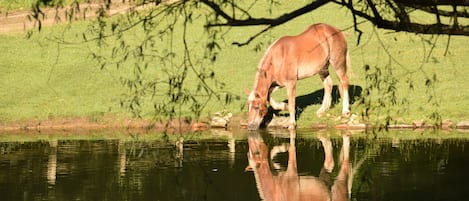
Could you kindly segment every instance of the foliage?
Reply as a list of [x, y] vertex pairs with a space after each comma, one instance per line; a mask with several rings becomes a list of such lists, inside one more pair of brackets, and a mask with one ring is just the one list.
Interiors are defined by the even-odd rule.
[[[219, 47], [216, 41], [217, 32], [213, 30], [205, 30], [208, 40], [196, 42], [189, 35], [202, 31], [199, 29], [193, 29], [191, 25], [199, 16], [194, 16], [190, 10], [199, 8], [196, 2], [175, 2], [151, 10], [133, 11], [117, 18], [107, 19], [103, 12], [83, 35], [85, 42], [95, 42], [98, 48], [91, 56], [100, 63], [101, 69], [113, 66], [131, 73], [129, 76], [121, 77], [121, 82], [128, 89], [121, 101], [121, 106], [129, 109], [135, 116], [140, 117], [150, 106], [154, 112], [150, 115], [155, 119], [192, 118], [199, 118], [202, 111], [211, 99], [222, 100], [227, 104], [234, 98], [239, 98], [231, 93], [223, 91], [224, 84], [215, 78], [215, 73], [213, 65], [217, 58]], [[204, 52], [194, 52], [194, 45], [201, 45], [206, 48]], [[186, 83], [195, 82], [195, 86]]]
[[[366, 65], [364, 66], [365, 72], [365, 85], [359, 103], [365, 107], [361, 112], [362, 118], [373, 125], [377, 126], [381, 128], [385, 128], [391, 124], [395, 123], [392, 117], [398, 117], [407, 110], [408, 104], [408, 100], [403, 96], [397, 96], [398, 91], [397, 86], [399, 80], [393, 74], [392, 66], [387, 65], [383, 68], [373, 67]], [[395, 108], [399, 108], [396, 111]]]
[[36, 5], [41, 6], [62, 6], [65, 4], [70, 3], [70, 1], [64, 2], [64, 0], [39, 0], [41, 1], [33, 0], [0, 0], [0, 11], [7, 13], [7, 12], [20, 10], [31, 9], [31, 7]]
[[[436, 40], [431, 42], [426, 38], [422, 36], [424, 56], [419, 66], [414, 68], [405, 68], [392, 54], [389, 50], [385, 50], [388, 60], [388, 62], [379, 66], [370, 67], [368, 64], [364, 65], [364, 80], [365, 80], [363, 92], [356, 106], [360, 108], [362, 119], [380, 128], [385, 128], [392, 124], [409, 123], [409, 120], [403, 122], [403, 114], [408, 114], [414, 112], [411, 107], [415, 107], [414, 99], [415, 95], [420, 93], [425, 105], [417, 108], [417, 110], [425, 110], [426, 113], [422, 119], [427, 123], [436, 127], [440, 127], [442, 123], [442, 114], [440, 110], [440, 100], [437, 90], [439, 81], [435, 72], [429, 73], [428, 64], [439, 62], [435, 60], [431, 61], [430, 59], [434, 53], [433, 51], [437, 44]], [[430, 51], [425, 50], [427, 46], [430, 46]], [[414, 79], [418, 76], [422, 77], [422, 79]]]

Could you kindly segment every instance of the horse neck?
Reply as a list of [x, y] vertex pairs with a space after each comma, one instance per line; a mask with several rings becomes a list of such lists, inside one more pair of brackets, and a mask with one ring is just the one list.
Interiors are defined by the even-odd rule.
[[273, 60], [271, 48], [277, 42], [274, 42], [266, 51], [260, 61], [258, 65], [258, 70], [256, 74], [255, 86], [254, 87], [253, 91], [256, 92], [263, 98], [267, 99], [269, 89], [272, 83], [272, 74], [270, 73], [272, 68], [272, 58]]
[[253, 168], [256, 184], [260, 197], [264, 200], [280, 200], [275, 198], [279, 188], [276, 186], [275, 178], [270, 169], [269, 162], [267, 157], [268, 153], [268, 149], [266, 144], [264, 142], [260, 142], [252, 139], [248, 139], [249, 147], [251, 153], [259, 153], [259, 158], [254, 158], [248, 157], [249, 165]]

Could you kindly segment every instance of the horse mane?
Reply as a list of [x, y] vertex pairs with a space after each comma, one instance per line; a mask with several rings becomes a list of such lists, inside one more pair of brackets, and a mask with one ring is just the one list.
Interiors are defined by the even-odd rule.
[[278, 39], [272, 43], [267, 49], [264, 53], [263, 57], [261, 59], [258, 65], [258, 71], [266, 71], [269, 69], [266, 69], [268, 65], [269, 66], [268, 62], [272, 62], [272, 53], [271, 48], [276, 44], [279, 39]]
[[271, 66], [273, 61], [272, 60], [272, 53], [271, 48], [276, 44], [279, 39], [278, 39], [272, 43], [267, 49], [264, 53], [259, 63], [258, 64], [256, 76], [255, 78], [253, 90], [256, 90], [260, 80], [258, 80], [264, 78], [263, 79], [267, 78], [267, 73], [269, 66]]

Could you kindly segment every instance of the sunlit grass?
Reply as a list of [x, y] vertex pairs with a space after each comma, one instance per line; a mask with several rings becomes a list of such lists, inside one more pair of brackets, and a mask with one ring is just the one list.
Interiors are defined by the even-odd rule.
[[1, 80], [2, 89], [0, 93], [2, 103], [0, 107], [1, 120], [46, 119], [52, 117], [84, 116], [106, 112], [120, 112], [119, 97], [122, 91], [116, 71], [109, 70], [100, 70], [89, 57], [89, 53], [85, 46], [60, 46], [45, 37], [53, 31], [59, 31], [61, 27], [56, 27], [52, 30], [45, 30], [43, 35], [37, 35], [30, 39], [25, 39], [22, 35], [14, 36], [0, 36], [0, 48], [9, 50], [0, 56]]
[[[245, 103], [245, 90], [251, 90], [258, 62], [267, 46], [278, 37], [285, 35], [295, 35], [300, 33], [310, 24], [322, 22], [330, 24], [344, 30], [348, 38], [352, 61], [353, 74], [350, 84], [364, 88], [365, 65], [382, 68], [388, 65], [399, 80], [397, 95], [401, 99], [406, 99], [409, 103], [406, 111], [394, 117], [397, 123], [403, 122], [409, 123], [417, 119], [428, 120], [430, 112], [439, 112], [443, 119], [458, 121], [468, 119], [469, 94], [465, 86], [468, 82], [465, 76], [469, 73], [467, 52], [469, 43], [467, 37], [452, 37], [448, 44], [448, 36], [428, 36], [405, 33], [395, 33], [385, 30], [378, 30], [366, 23], [360, 25], [360, 29], [365, 32], [357, 46], [357, 34], [351, 29], [352, 21], [350, 13], [345, 9], [332, 5], [328, 5], [310, 14], [305, 15], [272, 30], [252, 42], [249, 46], [239, 47], [230, 44], [234, 42], [244, 42], [254, 33], [260, 30], [264, 27], [233, 28], [224, 30], [224, 40], [221, 44], [222, 49], [213, 65], [217, 78], [225, 83], [225, 90], [238, 95], [242, 98], [226, 106], [223, 101], [212, 100], [204, 110], [203, 117], [223, 110], [242, 115], [246, 112]], [[121, 69], [107, 67], [102, 70], [90, 57], [90, 49], [97, 48], [91, 43], [68, 45], [61, 45], [49, 39], [53, 36], [62, 36], [63, 32], [67, 38], [79, 40], [88, 22], [74, 22], [70, 29], [64, 32], [65, 25], [44, 28], [30, 39], [25, 39], [23, 35], [0, 35], [0, 48], [6, 51], [0, 57], [0, 121], [12, 121], [30, 119], [46, 119], [52, 117], [89, 116], [106, 113], [130, 115], [120, 106], [121, 95], [126, 91], [120, 81], [120, 77], [129, 75], [129, 66], [125, 66]], [[341, 107], [335, 104], [329, 112], [331, 116], [319, 119], [314, 114], [320, 105], [316, 104], [306, 107], [298, 121], [298, 127], [308, 127], [313, 122], [329, 121], [341, 113]], [[192, 33], [188, 39], [194, 52], [203, 52], [204, 44], [200, 38], [204, 37], [203, 20], [195, 21], [189, 29]], [[318, 76], [298, 82], [297, 96], [307, 95], [322, 89], [322, 84]], [[437, 81], [430, 92], [425, 84], [426, 79], [436, 74]], [[286, 90], [280, 90], [273, 95], [278, 100], [286, 100]], [[354, 103], [352, 113], [359, 115], [364, 108]], [[149, 69], [147, 79], [158, 73], [158, 69]], [[332, 69], [330, 69], [335, 86], [338, 82]], [[286, 5], [286, 9], [292, 9], [298, 6], [293, 4]], [[139, 32], [126, 37], [140, 37]], [[408, 80], [412, 80], [413, 90], [410, 90]], [[149, 115], [152, 111], [148, 106], [145, 113]], [[195, 87], [194, 83], [188, 82], [188, 87]], [[434, 101], [439, 107], [430, 106]], [[260, 51], [253, 50], [259, 45]], [[435, 96], [429, 101], [429, 95]], [[276, 17], [275, 10], [272, 15]]]

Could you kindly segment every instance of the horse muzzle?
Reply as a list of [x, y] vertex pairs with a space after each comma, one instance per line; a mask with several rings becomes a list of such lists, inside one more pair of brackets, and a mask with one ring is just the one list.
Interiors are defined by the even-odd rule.
[[249, 131], [253, 131], [259, 129], [260, 124], [258, 123], [252, 122], [254, 123], [249, 123], [247, 127], [247, 128]]

